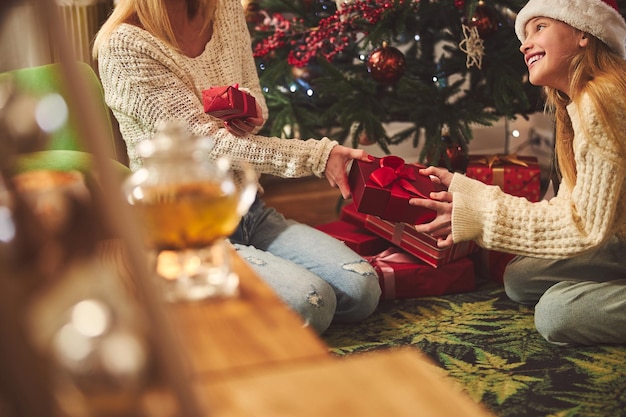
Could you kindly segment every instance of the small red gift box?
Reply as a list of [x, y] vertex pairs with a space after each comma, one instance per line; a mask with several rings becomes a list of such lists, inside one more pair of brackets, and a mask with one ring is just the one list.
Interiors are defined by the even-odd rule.
[[436, 268], [472, 253], [477, 249], [477, 245], [472, 241], [455, 243], [452, 247], [446, 248], [441, 248], [437, 247], [437, 239], [427, 234], [418, 232], [410, 225], [405, 223], [398, 223], [390, 222], [373, 216], [367, 215], [365, 228], [377, 235], [382, 237], [428, 264]]
[[389, 246], [389, 243], [384, 239], [371, 233], [365, 229], [354, 224], [339, 220], [334, 222], [316, 226], [317, 229], [343, 242], [349, 247], [361, 256], [369, 256], [380, 252]]
[[415, 197], [422, 198], [429, 198], [431, 192], [436, 191], [436, 187], [429, 177], [419, 174], [418, 170], [424, 166], [409, 164], [405, 164], [401, 157], [388, 156], [381, 158], [375, 158], [373, 162], [354, 161], [349, 174], [349, 183], [354, 203], [357, 211], [362, 213], [374, 215], [390, 221], [404, 222], [412, 224], [420, 224], [429, 222], [435, 218], [436, 213], [432, 210], [409, 205], [408, 200]]
[[375, 269], [378, 275], [382, 292], [381, 299], [415, 298], [473, 291], [475, 287], [475, 275], [473, 262], [466, 256], [439, 268], [434, 268], [396, 247], [391, 247], [375, 256], [365, 257]]
[[362, 227], [365, 225], [366, 217], [367, 215], [357, 211], [354, 202], [344, 205], [341, 210], [340, 214], [339, 219], [352, 224]]
[[517, 196], [524, 197], [533, 202], [539, 201], [540, 197], [541, 183], [541, 171], [536, 157], [528, 156], [504, 155], [471, 155], [467, 168], [466, 173], [468, 177], [476, 179], [486, 184], [493, 185], [497, 185], [506, 193]]
[[245, 92], [238, 89], [238, 85], [228, 86], [212, 87], [202, 91], [202, 99], [204, 107], [204, 112], [215, 117], [225, 120], [235, 119], [236, 118], [243, 119], [256, 116], [256, 101], [254, 97]]

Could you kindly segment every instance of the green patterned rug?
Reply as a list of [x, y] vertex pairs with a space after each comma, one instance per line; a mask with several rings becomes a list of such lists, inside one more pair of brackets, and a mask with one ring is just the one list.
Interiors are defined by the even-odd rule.
[[425, 298], [384, 301], [369, 319], [356, 325], [333, 324], [324, 335], [324, 339], [334, 353], [340, 355], [405, 346], [414, 346], [430, 357], [454, 379], [461, 383], [471, 398], [487, 407], [498, 417], [565, 417], [574, 416], [597, 417], [615, 417], [626, 416], [626, 346], [558, 347], [548, 343], [535, 331], [532, 310], [509, 300], [500, 285], [490, 283], [471, 293]]

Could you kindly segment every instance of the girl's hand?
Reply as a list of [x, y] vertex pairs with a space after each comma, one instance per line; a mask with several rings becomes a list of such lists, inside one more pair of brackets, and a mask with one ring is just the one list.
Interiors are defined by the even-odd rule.
[[256, 106], [256, 117], [249, 117], [245, 119], [232, 119], [224, 122], [224, 125], [227, 130], [234, 135], [242, 137], [248, 134], [256, 132], [263, 124], [264, 120], [262, 115], [262, 111], [257, 101]]
[[333, 188], [339, 188], [344, 199], [350, 198], [351, 194], [348, 183], [347, 168], [348, 163], [352, 160], [358, 160], [366, 162], [370, 162], [374, 159], [363, 150], [351, 148], [340, 145], [336, 145], [332, 149], [328, 159], [324, 173], [328, 181]]
[[421, 169], [419, 172], [424, 175], [430, 176], [434, 183], [443, 185], [447, 189], [448, 189], [452, 180], [454, 173], [451, 172], [444, 168], [431, 166]]
[[[430, 209], [436, 212], [436, 218], [429, 223], [416, 225], [414, 227], [416, 231], [429, 234], [437, 239], [437, 246], [441, 248], [446, 248], [452, 246], [453, 242], [452, 235], [452, 210], [453, 194], [447, 191], [434, 192], [429, 195], [431, 199], [413, 198], [409, 200], [409, 204], [425, 208]], [[429, 170], [429, 168], [421, 171]]]

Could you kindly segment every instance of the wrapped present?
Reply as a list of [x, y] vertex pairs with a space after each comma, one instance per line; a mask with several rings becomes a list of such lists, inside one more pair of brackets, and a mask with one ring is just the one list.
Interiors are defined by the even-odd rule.
[[477, 245], [472, 241], [455, 243], [450, 248], [441, 248], [437, 247], [437, 239], [425, 233], [417, 232], [412, 225], [400, 222], [396, 223], [384, 220], [375, 216], [367, 215], [365, 228], [378, 236], [382, 237], [428, 264], [436, 268], [468, 255], [477, 250]]
[[341, 220], [316, 226], [317, 229], [343, 242], [349, 247], [361, 256], [369, 256], [378, 253], [388, 247], [389, 243], [384, 239], [371, 233], [362, 227]]
[[377, 272], [382, 292], [381, 299], [415, 298], [473, 291], [475, 287], [475, 275], [473, 261], [468, 257], [463, 257], [440, 268], [435, 268], [425, 263], [396, 247], [391, 247], [380, 253], [366, 258]]
[[503, 277], [507, 264], [517, 255], [483, 248], [479, 248], [472, 256], [475, 265], [476, 273], [482, 277], [485, 277], [498, 283], [503, 283]]
[[257, 115], [255, 98], [249, 94], [239, 89], [237, 84], [230, 86], [211, 87], [202, 91], [202, 99], [205, 113], [224, 120], [228, 120], [237, 118], [242, 119], [249, 117], [254, 117]]
[[520, 197], [524, 197], [533, 202], [539, 201], [541, 188], [541, 171], [536, 157], [528, 156], [504, 155], [471, 155], [469, 161], [466, 172], [467, 176], [478, 180], [486, 184], [493, 185], [497, 185], [506, 193]]
[[339, 219], [355, 225], [363, 227], [365, 224], [366, 218], [366, 214], [358, 212], [354, 203], [355, 202], [350, 203], [345, 205], [341, 208]]
[[438, 189], [429, 177], [419, 174], [418, 170], [424, 166], [412, 164], [405, 164], [401, 157], [389, 156], [381, 158], [377, 158], [372, 162], [354, 161], [349, 174], [349, 183], [354, 203], [357, 211], [362, 213], [375, 215], [390, 221], [404, 222], [412, 224], [420, 224], [429, 222], [435, 218], [436, 213], [432, 210], [410, 205], [408, 201], [412, 198], [430, 198], [430, 193]]

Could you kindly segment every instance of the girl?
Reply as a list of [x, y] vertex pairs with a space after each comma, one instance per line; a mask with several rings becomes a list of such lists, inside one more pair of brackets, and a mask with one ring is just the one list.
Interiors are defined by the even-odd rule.
[[[94, 49], [107, 103], [114, 113], [127, 146], [131, 169], [137, 169], [142, 163], [135, 150], [136, 143], [153, 136], [162, 122], [183, 121], [193, 135], [214, 137], [216, 144], [212, 156], [226, 155], [247, 161], [257, 172], [285, 177], [326, 176], [332, 186], [337, 186], [345, 198], [350, 196], [345, 166], [352, 159], [368, 161], [370, 157], [363, 151], [345, 147], [330, 139], [290, 140], [255, 135], [266, 119], [267, 109], [257, 74], [243, 8], [240, 0], [120, 0], [111, 16], [102, 27], [95, 40]], [[380, 293], [377, 276], [370, 265], [341, 242], [311, 227], [288, 220], [258, 199], [230, 239], [242, 256], [285, 302], [301, 315], [306, 323], [321, 333], [328, 327], [332, 320], [353, 321], [364, 319], [376, 309]], [[204, 113], [201, 91], [212, 86], [232, 85], [237, 83], [256, 98], [258, 116], [225, 123]]]
[[441, 248], [463, 240], [474, 240], [483, 247], [520, 255], [510, 262], [505, 271], [505, 290], [510, 298], [522, 303], [535, 304], [535, 323], [538, 330], [548, 342], [565, 345], [572, 344], [626, 343], [626, 180], [626, 24], [614, 0], [530, 0], [517, 16], [515, 27], [528, 68], [530, 82], [544, 87], [547, 108], [553, 112], [556, 122], [556, 156], [562, 176], [559, 192], [552, 200], [535, 203], [503, 193], [499, 188], [433, 167], [425, 168], [422, 173], [435, 176], [449, 190], [431, 195], [434, 200], [412, 199], [411, 204], [437, 209], [438, 217], [429, 224], [415, 226], [416, 230], [437, 235]]

